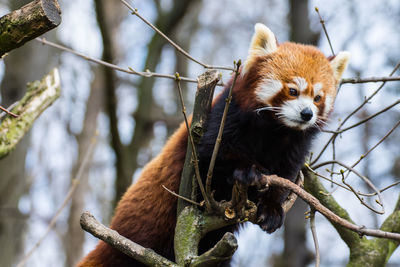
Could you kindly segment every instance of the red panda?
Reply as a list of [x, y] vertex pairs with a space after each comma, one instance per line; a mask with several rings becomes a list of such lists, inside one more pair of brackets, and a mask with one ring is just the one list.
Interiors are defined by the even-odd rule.
[[[212, 186], [217, 199], [230, 199], [231, 185], [235, 179], [250, 185], [263, 174], [274, 174], [293, 181], [300, 169], [310, 149], [312, 139], [327, 120], [328, 116], [332, 110], [338, 84], [347, 64], [350, 55], [346, 52], [341, 52], [332, 59], [328, 59], [315, 47], [287, 42], [278, 46], [274, 35], [265, 25], [257, 23], [251, 43], [248, 56], [233, 90], [233, 96], [226, 121], [221, 144], [214, 171]], [[158, 156], [146, 165], [138, 181], [129, 188], [118, 204], [110, 227], [116, 230], [122, 235], [145, 247], [151, 248], [168, 259], [174, 260], [173, 242], [176, 219], [177, 199], [162, 188], [162, 184], [177, 193], [187, 146], [187, 130], [183, 123], [169, 140]], [[258, 223], [263, 230], [271, 234], [283, 224], [284, 215], [281, 205], [288, 193], [278, 188], [271, 188], [262, 194], [256, 190], [249, 192], [249, 198], [257, 203], [258, 211]], [[198, 149], [202, 177], [205, 177], [217, 135], [225, 102], [231, 82], [214, 101], [205, 132]], [[79, 263], [78, 267], [144, 266], [101, 241], [96, 248]]]

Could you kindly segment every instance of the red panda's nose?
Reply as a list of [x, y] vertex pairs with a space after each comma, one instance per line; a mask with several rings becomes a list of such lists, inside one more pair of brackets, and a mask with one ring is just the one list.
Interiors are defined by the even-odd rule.
[[313, 116], [313, 114], [312, 110], [308, 107], [304, 108], [300, 113], [301, 117], [304, 121], [310, 121]]

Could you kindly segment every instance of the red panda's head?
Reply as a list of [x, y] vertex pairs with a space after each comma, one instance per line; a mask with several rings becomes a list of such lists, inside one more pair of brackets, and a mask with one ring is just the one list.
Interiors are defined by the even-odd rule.
[[247, 59], [241, 71], [241, 77], [234, 91], [242, 108], [258, 111], [272, 112], [279, 121], [288, 127], [303, 130], [324, 123], [332, 110], [340, 78], [346, 67], [349, 57], [349, 52], [340, 52], [332, 59], [327, 59], [316, 47], [287, 42], [278, 46], [274, 34], [265, 25], [258, 23], [255, 27], [255, 32], [252, 39]]

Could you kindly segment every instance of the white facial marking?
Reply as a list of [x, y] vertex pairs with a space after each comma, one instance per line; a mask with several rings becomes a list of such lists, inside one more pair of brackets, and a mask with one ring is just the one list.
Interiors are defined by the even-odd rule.
[[333, 106], [334, 100], [335, 99], [328, 95], [325, 98], [325, 104], [323, 116], [326, 117], [327, 117], [327, 116], [331, 110]]
[[[317, 117], [317, 111], [318, 113], [317, 107], [313, 104], [313, 100], [310, 98], [305, 96], [301, 96], [296, 99], [289, 101], [285, 102], [285, 103], [282, 107], [282, 111], [276, 114], [281, 119], [283, 123], [289, 127], [298, 129], [303, 130], [315, 124]], [[312, 118], [308, 121], [304, 121], [301, 117], [301, 111], [306, 108], [310, 108], [312, 110], [313, 114]]]
[[263, 80], [263, 81], [257, 89], [256, 92], [256, 96], [258, 100], [264, 103], [268, 103], [269, 100], [279, 92], [282, 88], [283, 87], [281, 81], [273, 79], [268, 78]]
[[293, 80], [296, 84], [300, 92], [305, 91], [308, 85], [308, 84], [304, 78], [300, 77], [294, 77]]
[[314, 91], [314, 96], [317, 96], [322, 88], [323, 87], [322, 83], [316, 83], [313, 85]]

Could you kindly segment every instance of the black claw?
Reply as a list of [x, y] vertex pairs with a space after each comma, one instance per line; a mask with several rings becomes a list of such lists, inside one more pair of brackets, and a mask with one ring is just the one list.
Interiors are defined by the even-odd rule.
[[239, 168], [234, 170], [233, 175], [233, 179], [240, 182], [241, 183], [249, 185], [255, 185], [261, 179], [262, 175], [255, 165], [250, 166], [252, 167], [244, 168]]
[[257, 222], [261, 228], [265, 231], [269, 233], [272, 233], [282, 226], [284, 219], [284, 212], [281, 206], [277, 203], [273, 203], [261, 204], [261, 202], [258, 206], [258, 211], [257, 209], [258, 216], [258, 220]]

